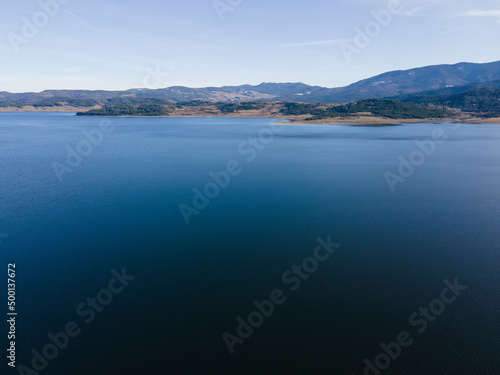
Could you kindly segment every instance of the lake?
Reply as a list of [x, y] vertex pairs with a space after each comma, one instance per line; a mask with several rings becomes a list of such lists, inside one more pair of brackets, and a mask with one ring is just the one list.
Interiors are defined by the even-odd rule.
[[[0, 113], [0, 264], [16, 263], [16, 370], [8, 368], [8, 373], [20, 373], [20, 365], [51, 375], [84, 374], [411, 374], [500, 374], [500, 245], [500, 124], [427, 123], [384, 126], [314, 125], [275, 125], [271, 119], [208, 118], [80, 118], [71, 113], [32, 113]], [[0, 295], [7, 302], [7, 287], [4, 283]], [[6, 335], [2, 335], [3, 350], [9, 349]]]

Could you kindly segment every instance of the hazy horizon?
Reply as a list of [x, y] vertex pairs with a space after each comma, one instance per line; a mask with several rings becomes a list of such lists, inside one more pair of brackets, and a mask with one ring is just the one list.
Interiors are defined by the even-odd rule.
[[[246, 85], [257, 86], [263, 84], [293, 84], [300, 83], [305, 84], [311, 86], [321, 86], [299, 81], [291, 82], [278, 82], [263, 81], [256, 83], [245, 83], [226, 85], [222, 85], [216, 86], [212, 85], [208, 86], [198, 86], [198, 87], [183, 85], [182, 84], [162, 87], [157, 87], [160, 89], [171, 87], [185, 87], [193, 89], [199, 89], [211, 87], [216, 87], [214, 88], [237, 86], [235, 87]], [[57, 89], [49, 88], [37, 91], [8, 91], [8, 92], [13, 93], [26, 93], [31, 92], [36, 93], [40, 93], [44, 91], [65, 90], [72, 90], [95, 91], [123, 91], [141, 89], [149, 89], [145, 87], [129, 87], [127, 88], [119, 88], [115, 89], [105, 88], [90, 89], [68, 88], [63, 88]], [[323, 86], [322, 87], [331, 89], [344, 87], [372, 77], [380, 75], [389, 72], [385, 71], [371, 76], [362, 78], [358, 81], [352, 82], [344, 86], [339, 86], [333, 87]], [[449, 65], [451, 66], [463, 63], [478, 64], [483, 64], [469, 61], [460, 61], [455, 63], [449, 63], [437, 64], [440, 65]], [[421, 66], [417, 67], [411, 68], [409, 69], [415, 69], [424, 68]], [[393, 71], [403, 71], [408, 69], [397, 69]], [[483, 62], [486, 63], [492, 63], [497, 61], [491, 61], [489, 62]], [[1, 91], [7, 92], [5, 89]]]

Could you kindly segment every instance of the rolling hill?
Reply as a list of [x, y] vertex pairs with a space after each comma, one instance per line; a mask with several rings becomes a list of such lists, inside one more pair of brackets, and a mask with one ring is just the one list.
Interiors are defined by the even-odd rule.
[[494, 87], [484, 87], [472, 89], [457, 93], [437, 95], [422, 95], [416, 94], [403, 99], [403, 102], [408, 103], [416, 104], [424, 106], [432, 106], [453, 108], [482, 117], [487, 118], [500, 117], [500, 88]]
[[[389, 72], [357, 82], [345, 87], [331, 88], [307, 85], [303, 83], [263, 83], [259, 85], [250, 85], [196, 88], [177, 86], [160, 89], [132, 89], [123, 91], [87, 90], [48, 90], [38, 93], [18, 93], [0, 92], [0, 106], [34, 104], [43, 102], [48, 103], [56, 101], [65, 102], [82, 100], [99, 105], [100, 101], [119, 98], [138, 98], [158, 99], [178, 102], [185, 101], [202, 100], [216, 102], [281, 101], [291, 101], [311, 103], [335, 103], [342, 104], [372, 98], [402, 98], [406, 96], [425, 92], [429, 95], [451, 94], [479, 87], [500, 87], [500, 61], [482, 64], [462, 63], [451, 65], [438, 65], [412, 69]], [[433, 89], [435, 94], [430, 94]]]

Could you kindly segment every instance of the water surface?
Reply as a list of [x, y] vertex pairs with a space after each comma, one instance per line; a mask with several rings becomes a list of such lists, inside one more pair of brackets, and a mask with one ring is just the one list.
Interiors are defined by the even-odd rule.
[[[96, 130], [103, 119], [74, 116], [66, 113], [1, 113], [0, 118], [0, 233], [9, 234], [0, 244], [0, 261], [4, 268], [10, 261], [17, 264], [18, 336], [18, 364], [30, 365], [33, 349], [41, 350], [49, 341], [46, 334], [60, 332], [69, 321], [76, 321], [82, 330], [41, 374], [363, 374], [365, 357], [372, 360], [382, 351], [379, 344], [394, 341], [398, 333], [407, 329], [415, 340], [383, 374], [499, 374], [500, 236], [500, 164], [500, 125], [432, 123], [382, 127], [356, 127], [344, 125], [289, 125], [269, 138], [270, 119], [202, 118], [110, 118], [114, 128], [71, 172], [63, 175], [61, 184], [53, 169], [53, 162], [65, 163], [68, 147], [75, 149], [85, 138], [82, 132]], [[236, 345], [232, 356], [222, 338], [224, 331], [236, 334], [237, 318], [255, 311], [252, 301], [268, 299], [272, 290], [281, 289], [287, 300], [241, 345]], [[180, 213], [179, 204], [192, 205], [193, 189], [201, 189], [212, 180], [209, 173], [223, 170], [234, 159], [242, 170], [187, 226]], [[469, 287], [420, 335], [407, 319], [416, 311], [440, 296], [444, 280], [456, 278]], [[107, 287], [113, 269], [123, 269], [136, 277], [89, 325], [75, 312], [78, 305]], [[281, 281], [283, 273], [312, 255], [319, 237], [342, 244], [295, 292]], [[386, 172], [398, 173], [399, 157], [407, 158], [418, 148], [415, 141], [429, 141], [438, 127], [446, 136], [404, 182], [396, 185], [393, 193], [384, 177]], [[251, 161], [248, 145], [240, 146], [260, 133], [267, 137]]]

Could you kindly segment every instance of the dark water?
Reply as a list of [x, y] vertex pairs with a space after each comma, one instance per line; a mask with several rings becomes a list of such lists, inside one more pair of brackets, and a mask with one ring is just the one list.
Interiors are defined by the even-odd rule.
[[[0, 267], [5, 268], [1, 295], [2, 314], [7, 314], [7, 264], [15, 261], [17, 272], [17, 365], [31, 366], [33, 348], [41, 353], [50, 340], [47, 335], [63, 331], [67, 322], [75, 322], [81, 330], [55, 358], [48, 360], [40, 374], [363, 374], [366, 358], [373, 362], [383, 350], [379, 344], [394, 342], [401, 331], [407, 331], [413, 341], [380, 374], [500, 374], [500, 188], [500, 125], [417, 124], [385, 127], [319, 126], [288, 126], [272, 134], [268, 119], [111, 119], [113, 129], [59, 182], [52, 163], [64, 163], [68, 147], [75, 149], [85, 138], [81, 131], [98, 129], [101, 119], [76, 117], [69, 114], [5, 113], [0, 115], [0, 234]], [[237, 319], [257, 310], [251, 302], [266, 300], [279, 288], [286, 300], [230, 354], [222, 335], [226, 332], [236, 335]], [[239, 174], [186, 225], [178, 205], [193, 205], [194, 188], [202, 190], [212, 179], [208, 173], [223, 171], [230, 160], [239, 162]], [[314, 254], [318, 238], [341, 244], [295, 291], [281, 280], [284, 273]], [[77, 314], [77, 307], [109, 286], [113, 270], [123, 270], [136, 277], [89, 323], [90, 314]], [[415, 141], [430, 141], [435, 128], [442, 129], [446, 142], [427, 144], [431, 152], [421, 160], [413, 154], [420, 166], [391, 192], [384, 173], [397, 173], [400, 155], [406, 158], [418, 148]], [[443, 314], [434, 314], [424, 333], [416, 331], [423, 325], [410, 324], [409, 317], [431, 304]], [[449, 280], [469, 287], [450, 303], [436, 302]], [[256, 144], [255, 160], [246, 141], [260, 133], [264, 138]], [[7, 350], [7, 322], [3, 323], [2, 352]], [[3, 357], [1, 373], [24, 373], [7, 366]]]

